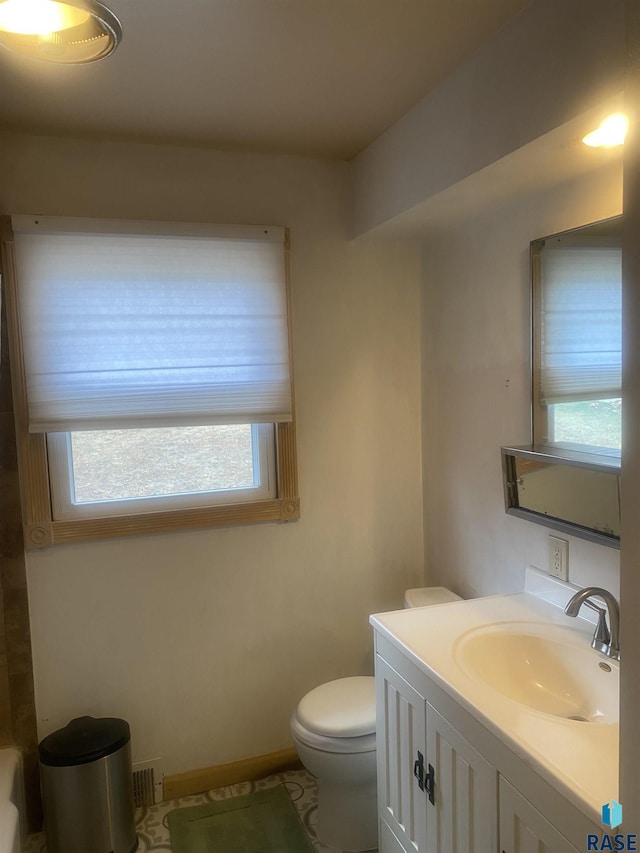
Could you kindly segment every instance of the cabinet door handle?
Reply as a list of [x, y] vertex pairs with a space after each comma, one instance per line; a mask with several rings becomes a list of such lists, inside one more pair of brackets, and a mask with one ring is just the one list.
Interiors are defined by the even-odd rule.
[[428, 796], [429, 802], [433, 805], [435, 805], [435, 773], [433, 765], [429, 764], [428, 767], [428, 772], [425, 776], [425, 788]]
[[418, 781], [418, 784], [421, 791], [425, 791], [424, 763], [424, 757], [420, 751], [418, 751], [418, 757], [414, 764], [414, 775]]

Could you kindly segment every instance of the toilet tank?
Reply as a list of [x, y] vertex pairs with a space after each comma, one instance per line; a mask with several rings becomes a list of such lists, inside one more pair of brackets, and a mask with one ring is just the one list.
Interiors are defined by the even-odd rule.
[[447, 588], [442, 586], [437, 587], [425, 587], [409, 589], [405, 591], [404, 604], [404, 608], [410, 608], [427, 606], [454, 602], [463, 599]]

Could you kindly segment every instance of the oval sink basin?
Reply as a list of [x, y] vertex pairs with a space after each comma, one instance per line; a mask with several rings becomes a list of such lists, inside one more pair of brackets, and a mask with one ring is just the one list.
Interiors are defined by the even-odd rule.
[[578, 722], [615, 723], [619, 721], [619, 666], [591, 648], [587, 637], [560, 626], [542, 626], [532, 623], [502, 623], [498, 625], [471, 630], [457, 641], [455, 652], [456, 661], [467, 675], [482, 682], [507, 698], [535, 711]]

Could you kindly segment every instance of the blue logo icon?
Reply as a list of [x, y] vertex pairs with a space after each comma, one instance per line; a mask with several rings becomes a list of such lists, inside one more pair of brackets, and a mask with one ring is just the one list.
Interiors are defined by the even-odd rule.
[[615, 828], [622, 824], [622, 805], [616, 801], [612, 800], [602, 806], [602, 823], [608, 827]]

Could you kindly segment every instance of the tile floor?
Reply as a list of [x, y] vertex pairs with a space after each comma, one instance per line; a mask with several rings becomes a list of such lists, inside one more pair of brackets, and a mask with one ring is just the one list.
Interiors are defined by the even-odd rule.
[[[315, 779], [304, 770], [296, 770], [271, 776], [256, 782], [248, 782], [209, 791], [205, 793], [164, 802], [154, 806], [137, 809], [136, 819], [139, 842], [138, 853], [152, 853], [156, 851], [171, 851], [170, 836], [166, 821], [166, 814], [173, 809], [184, 806], [198, 805], [208, 801], [246, 794], [256, 790], [272, 787], [281, 783], [285, 784], [314, 849], [318, 853], [343, 853], [335, 848], [327, 846], [317, 839], [316, 832], [317, 790]], [[46, 853], [46, 846], [43, 834], [30, 836], [24, 853]]]

